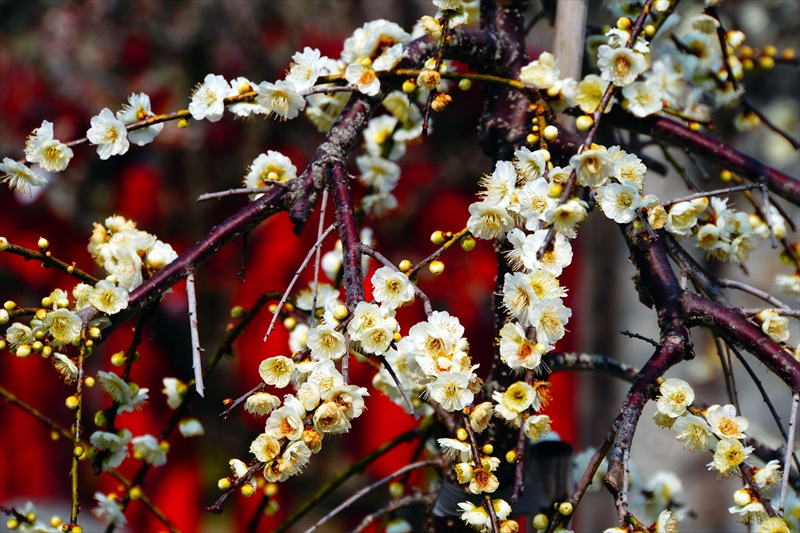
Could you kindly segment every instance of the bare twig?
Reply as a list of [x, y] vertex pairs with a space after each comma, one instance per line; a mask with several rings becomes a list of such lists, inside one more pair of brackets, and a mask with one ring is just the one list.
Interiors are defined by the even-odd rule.
[[299, 278], [300, 274], [306, 267], [310, 261], [316, 249], [319, 248], [327, 237], [333, 230], [336, 226], [336, 223], [329, 226], [322, 234], [311, 248], [292, 279], [278, 304], [266, 333], [262, 341], [266, 342], [274, 327], [281, 310], [287, 299], [291, 290]]
[[699, 190], [688, 175], [683, 167], [671, 153], [666, 145], [662, 142], [656, 139], [656, 143], [660, 148], [665, 158], [678, 173], [684, 181], [688, 188], [695, 191]]
[[316, 530], [322, 525], [363, 496], [375, 489], [389, 482], [405, 473], [405, 472], [429, 466], [436, 466], [440, 463], [434, 459], [412, 463], [401, 468], [390, 475], [358, 491], [352, 496], [321, 518], [313, 525], [306, 530], [305, 533], [311, 533]]
[[264, 390], [266, 386], [265, 382], [260, 384], [254, 387], [243, 395], [236, 399], [226, 403], [226, 409], [218, 416], [221, 416], [223, 421], [226, 421], [228, 417], [235, 408], [245, 402], [249, 396], [256, 393]]
[[100, 280], [76, 267], [74, 263], [70, 264], [52, 257], [50, 251], [39, 252], [9, 243], [7, 247], [1, 251], [20, 256], [28, 260], [32, 259], [40, 262], [46, 267], [52, 267], [62, 271], [84, 282], [93, 286]]
[[725, 278], [718, 278], [717, 281], [721, 287], [737, 289], [755, 296], [765, 301], [780, 310], [791, 311], [792, 309], [787, 305], [771, 295], [759, 289], [738, 281]]
[[622, 330], [624, 331], [620, 331], [621, 334], [631, 338], [642, 340], [656, 347], [660, 346], [658, 342], [650, 338], [636, 333], [630, 332], [626, 330]]
[[230, 485], [230, 488], [223, 493], [212, 506], [207, 507], [206, 510], [215, 514], [221, 514], [223, 510], [223, 505], [227, 498], [239, 487], [249, 482], [253, 475], [260, 470], [264, 468], [265, 464], [257, 461], [253, 466], [252, 465], [244, 475], [233, 480]]
[[[364, 243], [360, 243], [359, 246], [362, 252], [368, 255], [380, 263], [393, 269], [399, 272], [399, 269], [383, 255]], [[417, 284], [412, 283], [415, 293], [422, 301], [426, 315], [430, 317], [433, 312], [433, 309], [430, 300], [426, 294], [419, 288]], [[409, 271], [409, 276], [412, 271]]]
[[265, 182], [265, 187], [237, 188], [217, 192], [201, 194], [197, 199], [196, 202], [202, 202], [214, 199], [218, 199], [230, 196], [248, 194], [262, 194], [268, 192], [272, 187], [289, 188], [289, 184], [273, 180]]
[[[321, 252], [321, 246], [317, 246], [315, 256], [313, 285], [314, 285], [312, 304], [309, 316], [309, 327], [313, 328], [315, 324], [315, 319], [319, 286], [319, 275]], [[324, 189], [321, 201], [320, 214], [317, 237], [319, 241], [323, 231], [328, 197], [328, 190]]]
[[747, 185], [743, 185], [710, 191], [700, 191], [694, 194], [683, 197], [673, 199], [662, 204], [665, 208], [679, 202], [689, 201], [694, 199], [706, 197], [715, 196], [741, 191], [753, 189], [762, 187], [760, 184], [751, 184]]
[[186, 285], [188, 304], [188, 312], [190, 325], [193, 367], [195, 379], [195, 387], [198, 394], [203, 397], [204, 393], [201, 352], [205, 350], [200, 346], [199, 338], [197, 308], [197, 303], [195, 287], [195, 279], [194, 272], [190, 272], [186, 278]]
[[784, 468], [781, 485], [779, 508], [779, 513], [783, 513], [787, 493], [789, 474], [791, 467], [790, 461], [793, 451], [798, 411], [798, 405], [800, 405], [800, 393], [794, 391], [792, 398], [792, 406], [789, 427], [789, 432], [786, 447], [786, 454], [784, 462]]
[[380, 361], [392, 378], [397, 388], [410, 410], [416, 421], [419, 420], [420, 416], [414, 407], [404, 388], [393, 369], [386, 359], [385, 355], [376, 355], [376, 358], [380, 360]]
[[437, 493], [412, 493], [391, 501], [383, 507], [364, 517], [362, 520], [354, 529], [350, 530], [350, 533], [361, 533], [378, 518], [382, 516], [395, 511], [399, 509], [416, 506], [430, 506], [436, 499]]

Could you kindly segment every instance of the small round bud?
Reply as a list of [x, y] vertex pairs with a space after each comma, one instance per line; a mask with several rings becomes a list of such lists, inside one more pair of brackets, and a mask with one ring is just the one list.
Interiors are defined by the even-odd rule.
[[344, 305], [341, 304], [334, 307], [333, 311], [333, 315], [335, 319], [339, 321], [344, 320], [348, 316], [349, 312], [348, 308]]
[[412, 264], [409, 260], [405, 259], [399, 263], [398, 267], [401, 272], [407, 272], [411, 269], [413, 265]]
[[289, 302], [287, 302], [284, 304], [284, 308], [286, 312], [286, 313], [290, 313], [294, 312], [295, 308], [294, 305]]
[[277, 311], [278, 307], [277, 304], [270, 304], [268, 308], [268, 311], [273, 314]]
[[402, 85], [402, 91], [407, 94], [409, 94], [413, 92], [416, 88], [416, 84], [415, 80], [410, 79], [405, 81]]
[[493, 453], [493, 445], [489, 444], [485, 444], [482, 448], [482, 452], [485, 454], [489, 455], [489, 454]]
[[719, 177], [722, 181], [726, 182], [731, 181], [732, 177], [733, 179], [733, 173], [726, 169], [723, 169], [720, 173]]
[[654, 3], [653, 8], [657, 13], [663, 13], [669, 9], [670, 5], [670, 1], [668, 0], [659, 0]]
[[36, 340], [43, 340], [45, 337], [45, 332], [40, 330], [33, 334]]
[[391, 497], [396, 500], [403, 496], [404, 492], [404, 487], [402, 483], [398, 482], [394, 482], [389, 485], [389, 492]]
[[549, 125], [544, 128], [543, 135], [546, 140], [550, 141], [554, 141], [558, 137], [559, 133], [558, 128], [552, 125]]
[[538, 135], [532, 134], [528, 134], [526, 138], [527, 145], [528, 144], [535, 144], [539, 139]]
[[647, 24], [644, 28], [644, 30], [645, 34], [649, 37], [653, 37], [654, 36], [656, 32], [656, 27], [652, 24]]
[[629, 17], [620, 17], [617, 21], [616, 26], [621, 30], [625, 31], [629, 29], [631, 25], [632, 21]]
[[140, 487], [139, 486], [135, 486], [128, 490], [128, 495], [131, 501], [132, 500], [136, 500], [140, 499], [142, 495], [142, 491]]
[[20, 358], [26, 358], [31, 355], [32, 351], [31, 346], [32, 345], [24, 344], [18, 347], [16, 351], [16, 356]]
[[430, 263], [429, 267], [429, 271], [434, 275], [438, 275], [442, 274], [445, 268], [445, 264], [439, 260], [435, 260]]
[[775, 64], [775, 62], [773, 58], [769, 56], [763, 56], [758, 60], [758, 64], [761, 68], [766, 69], [770, 69], [774, 68]]
[[76, 525], [71, 528], [70, 533], [84, 533], [82, 532], [82, 528], [80, 525]]
[[465, 441], [468, 439], [468, 435], [467, 431], [463, 428], [459, 428], [456, 435], [458, 439], [458, 440]]
[[61, 436], [59, 432], [55, 431], [51, 431], [50, 436], [51, 440], [54, 441], [54, 442], [59, 440]]
[[792, 60], [796, 57], [796, 53], [794, 49], [790, 47], [788, 47], [783, 50], [781, 54], [781, 58], [785, 60]]
[[548, 191], [548, 196], [551, 198], [560, 198], [563, 192], [563, 185], [560, 183], [553, 183], [550, 187]]
[[664, 383], [664, 381], [665, 381], [663, 377], [659, 376], [656, 380], [656, 383], [660, 385]]
[[777, 48], [773, 45], [767, 45], [763, 50], [763, 54], [770, 57], [774, 57], [777, 53], [778, 52]]
[[50, 524], [51, 526], [56, 528], [61, 526], [62, 522], [62, 520], [56, 515], [54, 515], [50, 520]]
[[470, 235], [465, 235], [461, 240], [460, 244], [463, 250], [467, 251], [471, 251], [475, 248], [476, 244], [476, 240]]
[[184, 118], [182, 119], [180, 119], [177, 123], [177, 127], [180, 129], [184, 129], [188, 127], [188, 120]]
[[4, 324], [8, 322], [10, 320], [10, 316], [8, 312], [4, 309], [3, 309], [1, 310], [0, 311], [0, 324]]
[[567, 501], [559, 504], [558, 509], [559, 513], [565, 516], [572, 514], [573, 510], [573, 504]]
[[748, 505], [752, 500], [752, 495], [747, 489], [743, 488], [734, 492], [733, 496], [735, 504], [741, 507]]
[[218, 486], [219, 490], [224, 491], [226, 491], [230, 489], [231, 485], [231, 479], [229, 478], [222, 478], [218, 480]]
[[10, 530], [14, 530], [18, 529], [20, 524], [18, 519], [14, 518], [9, 518], [6, 523], [6, 527]]
[[93, 342], [91, 339], [89, 339], [84, 342], [86, 343], [84, 343], [87, 348], [92, 347], [94, 343]]
[[642, 220], [635, 219], [637, 220], [634, 220], [632, 225], [634, 230], [636, 231], [640, 231], [643, 229], [643, 225], [641, 221]]
[[560, 86], [556, 85], [549, 87], [546, 92], [549, 97], [553, 98], [557, 98], [561, 94], [561, 90]]
[[111, 357], [111, 364], [116, 367], [120, 367], [124, 365], [127, 359], [124, 352], [116, 352]]
[[66, 298], [60, 298], [56, 303], [57, 307], [61, 308], [65, 308], [69, 307], [69, 300]]
[[297, 325], [297, 321], [294, 317], [288, 316], [283, 322], [284, 326], [288, 329], [286, 330], [292, 331]]
[[88, 331], [89, 335], [92, 339], [97, 339], [101, 336], [101, 332], [100, 328], [94, 326], [88, 329], [90, 330]]
[[37, 340], [32, 343], [31, 348], [33, 352], [38, 353], [42, 350], [44, 346], [42, 342], [38, 340]]
[[7, 344], [5, 340], [4, 339], [0, 339], [0, 350], [4, 350], [7, 346]]
[[72, 265], [71, 265], [67, 267], [67, 273], [69, 274], [73, 274], [75, 269], [76, 268]]
[[513, 450], [509, 450], [505, 455], [505, 458], [508, 463], [515, 463], [517, 455], [515, 450], [511, 449]]
[[52, 354], [52, 348], [49, 346], [44, 346], [41, 351], [41, 354], [42, 358], [49, 358]]
[[576, 128], [581, 131], [586, 131], [590, 129], [594, 124], [593, 118], [588, 115], [582, 115], [576, 118]]
[[430, 241], [434, 244], [439, 245], [443, 244], [446, 240], [442, 231], [436, 231], [431, 234]]
[[72, 410], [76, 409], [78, 406], [79, 402], [77, 397], [73, 395], [70, 396], [65, 399], [65, 403], [66, 407]]
[[49, 244], [48, 240], [43, 237], [40, 237], [37, 243], [38, 248], [42, 251], [46, 250], [49, 246]]
[[94, 421], [95, 425], [99, 427], [103, 427], [107, 425], [107, 420], [105, 414], [103, 410], [99, 410], [101, 411], [96, 412], [94, 416]]
[[467, 79], [461, 79], [458, 84], [459, 88], [463, 91], [467, 91], [471, 89], [472, 84], [471, 80]]
[[75, 457], [79, 458], [83, 455], [85, 450], [82, 446], [78, 446], [74, 447], [73, 453]]
[[264, 487], [264, 494], [268, 497], [273, 497], [278, 493], [279, 487], [277, 483], [266, 483]]
[[166, 441], [160, 441], [159, 446], [160, 450], [165, 453], [165, 454], [169, 452], [170, 448], [170, 444]]
[[10, 245], [8, 241], [5, 237], [0, 237], [0, 251], [5, 251], [9, 246]]
[[240, 491], [243, 496], [248, 497], [252, 496], [254, 494], [255, 490], [255, 489], [251, 483], [246, 483], [240, 487]]
[[689, 122], [689, 127], [692, 131], [696, 132], [700, 131], [701, 127], [701, 126], [698, 122], [692, 121]]
[[535, 515], [532, 522], [533, 527], [538, 530], [543, 530], [547, 528], [549, 524], [549, 520], [546, 514], [538, 513], [540, 514]]
[[401, 334], [399, 332], [395, 332], [394, 334], [393, 332], [393, 337], [392, 337], [395, 342], [399, 342], [402, 338]]
[[[35, 314], [35, 318], [38, 320], [43, 320], [45, 319], [47, 314], [46, 310], [42, 309], [38, 309]], [[52, 301], [51, 304], [52, 306]]]
[[6, 301], [3, 305], [3, 308], [7, 311], [12, 311], [16, 308], [17, 304], [13, 301], [9, 300], [10, 301]]
[[231, 309], [230, 314], [232, 318], [239, 319], [243, 317], [246, 311], [242, 306], [236, 306]]

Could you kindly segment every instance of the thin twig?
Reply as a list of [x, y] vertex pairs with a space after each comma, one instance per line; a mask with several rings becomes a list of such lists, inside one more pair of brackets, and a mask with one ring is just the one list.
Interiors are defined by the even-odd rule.
[[239, 487], [249, 482], [253, 475], [258, 471], [264, 468], [265, 464], [266, 463], [256, 462], [253, 466], [252, 465], [244, 475], [235, 479], [231, 483], [230, 488], [223, 493], [212, 506], [206, 507], [206, 511], [212, 512], [214, 514], [221, 514], [223, 510], [223, 505], [227, 498]]
[[360, 523], [348, 533], [361, 533], [378, 518], [384, 515], [395, 511], [404, 508], [421, 505], [426, 506], [430, 506], [436, 499], [437, 493], [412, 493], [391, 501], [383, 507], [364, 517]]
[[266, 342], [274, 327], [281, 310], [287, 299], [292, 288], [299, 278], [300, 274], [306, 267], [310, 261], [316, 249], [322, 245], [322, 243], [332, 231], [336, 228], [337, 224], [333, 223], [321, 235], [309, 251], [304, 260], [298, 269], [295, 274], [283, 295], [274, 313], [267, 331], [262, 341]]
[[747, 185], [743, 185], [710, 191], [701, 191], [684, 197], [676, 198], [662, 204], [665, 208], [674, 204], [681, 202], [683, 202], [705, 197], [716, 196], [741, 191], [753, 189], [762, 187], [760, 184], [749, 184]]
[[792, 406], [789, 427], [789, 432], [786, 447], [786, 454], [784, 462], [784, 468], [781, 486], [780, 499], [778, 512], [782, 514], [784, 509], [788, 486], [789, 474], [791, 467], [790, 462], [793, 451], [798, 411], [798, 406], [800, 403], [800, 393], [794, 392], [792, 398]]
[[731, 288], [746, 292], [763, 300], [775, 307], [775, 308], [783, 310], [792, 310], [790, 307], [766, 292], [741, 282], [725, 278], [718, 278], [717, 281], [720, 287]]
[[788, 141], [796, 151], [800, 148], [800, 141], [774, 123], [770, 118], [744, 97], [740, 97], [740, 103], [746, 110], [754, 114], [768, 127]]
[[731, 376], [732, 372], [729, 363], [729, 357], [726, 357], [726, 351], [728, 346], [725, 342], [717, 333], [713, 335], [718, 355], [722, 369], [728, 395], [731, 404], [735, 404], [734, 397], [735, 399], [735, 391]]
[[[800, 310], [790, 309], [786, 309], [779, 308], [773, 309], [778, 315], [785, 316], [789, 316], [797, 318], [800, 318]], [[755, 315], [762, 311], [762, 308], [739, 308], [739, 312], [747, 316]]]
[[412, 463], [401, 468], [390, 475], [360, 490], [324, 516], [304, 532], [311, 533], [346, 508], [366, 494], [400, 476], [406, 472], [428, 466], [434, 466], [440, 463], [435, 460], [426, 460]]
[[[74, 452], [81, 444], [83, 400], [84, 368], [84, 363], [86, 351], [85, 336], [81, 344], [76, 366], [78, 370], [76, 391], [75, 394], [78, 403], [75, 413], [75, 420], [72, 429], [72, 438], [74, 447], [72, 456], [72, 466], [70, 472], [72, 495], [72, 501], [69, 526], [77, 526], [77, 518], [80, 511], [78, 474], [79, 466], [79, 455]], [[86, 330], [84, 329], [82, 333], [84, 336]]]
[[[395, 265], [384, 256], [368, 245], [360, 242], [359, 246], [360, 250], [385, 266], [387, 266], [398, 272], [401, 270]], [[433, 314], [433, 309], [429, 298], [414, 282], [412, 284], [416, 295], [422, 300], [424, 309], [427, 316], [429, 317]], [[412, 274], [410, 270], [407, 274], [408, 275]]]
[[[788, 434], [782, 423], [782, 422], [761, 381], [752, 368], [740, 352], [733, 346], [729, 345], [729, 349], [734, 353], [753, 381], [759, 390], [763, 400], [767, 405], [784, 440], [788, 440]], [[800, 461], [794, 451], [792, 451], [792, 455], [799, 472], [800, 470]]]
[[684, 181], [687, 186], [690, 190], [699, 191], [698, 187], [694, 184], [686, 172], [684, 168], [671, 153], [666, 145], [661, 140], [656, 140], [656, 143], [660, 148], [663, 154], [667, 160], [678, 173]]
[[[314, 285], [312, 304], [309, 316], [309, 327], [313, 328], [315, 326], [316, 310], [319, 288], [319, 274], [321, 254], [321, 246], [317, 246], [316, 250], [314, 268], [314, 272], [313, 287]], [[324, 189], [321, 201], [320, 216], [317, 237], [320, 238], [322, 234], [324, 226], [324, 222], [328, 198], [328, 188]]]
[[9, 243], [7, 247], [2, 251], [23, 257], [26, 259], [31, 259], [39, 261], [47, 267], [52, 267], [62, 271], [80, 280], [84, 283], [94, 286], [99, 280], [78, 268], [73, 264], [68, 264], [51, 256], [50, 251], [39, 252]]
[[218, 199], [230, 196], [248, 194], [262, 194], [269, 191], [273, 187], [278, 187], [287, 189], [291, 186], [287, 183], [272, 180], [265, 182], [265, 187], [237, 188], [216, 192], [201, 194], [196, 201], [197, 203], [214, 199]]
[[204, 351], [200, 344], [199, 338], [197, 308], [197, 301], [195, 287], [195, 279], [194, 272], [189, 272], [186, 278], [186, 285], [188, 304], [188, 311], [190, 326], [192, 353], [192, 357], [196, 391], [202, 398], [204, 395], [204, 391], [201, 352]]
[[[525, 492], [524, 473], [524, 459], [526, 451], [527, 437], [524, 431], [526, 421], [530, 414], [526, 411], [522, 415], [515, 451], [515, 458], [516, 464], [515, 469], [514, 488], [510, 499], [512, 505], [516, 505]], [[530, 385], [533, 380], [533, 373], [530, 369], [525, 371], [525, 382]], [[528, 337], [535, 335], [533, 328], [529, 328]]]
[[628, 337], [637, 339], [642, 340], [656, 347], [660, 346], [658, 342], [648, 337], [635, 333], [625, 330], [619, 332]]
[[761, 182], [760, 187], [762, 194], [763, 209], [765, 217], [765, 221], [768, 227], [773, 250], [779, 246], [778, 245], [772, 220], [772, 211], [770, 207], [770, 198], [768, 189], [765, 183]]
[[375, 356], [380, 361], [392, 378], [396, 386], [406, 403], [415, 419], [415, 420], [419, 420], [420, 416], [414, 407], [404, 388], [395, 373], [394, 370], [388, 362], [383, 354]]

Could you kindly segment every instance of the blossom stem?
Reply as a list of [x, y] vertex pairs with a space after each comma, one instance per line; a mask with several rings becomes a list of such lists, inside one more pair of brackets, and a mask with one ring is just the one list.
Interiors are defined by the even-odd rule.
[[792, 308], [766, 292], [741, 282], [724, 278], [718, 278], [717, 281], [720, 286], [726, 288], [733, 288], [753, 295], [765, 301], [780, 310], [792, 311]]
[[227, 420], [228, 417], [234, 409], [240, 405], [245, 402], [248, 397], [258, 392], [262, 392], [265, 388], [266, 384], [262, 382], [248, 391], [235, 400], [226, 403], [227, 405], [226, 409], [218, 416], [222, 417], [223, 422]]
[[[396, 265], [395, 265], [384, 256], [368, 245], [361, 243], [360, 248], [362, 252], [371, 257], [380, 263], [393, 269], [398, 272], [399, 270]], [[416, 295], [422, 300], [425, 313], [429, 317], [432, 315], [433, 311], [430, 300], [426, 294], [419, 288], [417, 284], [413, 283], [412, 284]]]
[[433, 504], [437, 495], [434, 493], [412, 493], [395, 500], [390, 501], [388, 504], [364, 517], [360, 523], [348, 533], [361, 533], [379, 517], [400, 509], [416, 506], [429, 506]]
[[239, 477], [232, 481], [230, 488], [223, 493], [212, 506], [206, 507], [206, 510], [214, 514], [221, 514], [223, 510], [223, 505], [227, 498], [237, 489], [244, 484], [249, 482], [252, 477], [260, 470], [264, 469], [265, 463], [257, 462], [252, 466], [251, 466], [243, 476]]
[[792, 398], [792, 406], [789, 427], [789, 432], [786, 447], [786, 454], [784, 462], [784, 469], [782, 479], [779, 506], [778, 513], [783, 514], [787, 494], [789, 475], [791, 468], [791, 459], [793, 451], [798, 411], [798, 407], [800, 404], [800, 393], [794, 392]]
[[73, 444], [72, 463], [70, 472], [71, 484], [71, 495], [70, 530], [77, 524], [77, 518], [80, 511], [78, 475], [79, 458], [81, 454], [77, 454], [78, 448], [82, 448], [84, 453], [89, 451], [81, 445], [81, 430], [82, 400], [84, 373], [84, 363], [86, 348], [85, 341], [81, 343], [76, 365], [78, 370], [76, 391], [75, 396], [77, 399], [77, 407], [75, 411], [75, 419], [71, 439]]
[[430, 255], [420, 262], [412, 267], [407, 273], [410, 278], [421, 269], [440, 257], [446, 251], [462, 238], [470, 233], [468, 229], [466, 227], [452, 236], [452, 238], [443, 244], [443, 245]]
[[735, 192], [743, 191], [760, 188], [761, 184], [750, 184], [746, 185], [742, 185], [709, 191], [702, 191], [683, 197], [673, 199], [667, 202], [663, 202], [662, 204], [665, 208], [677, 203], [694, 200], [694, 199], [729, 194]]
[[265, 187], [241, 188], [236, 188], [218, 192], [201, 194], [196, 201], [197, 203], [214, 199], [219, 199], [228, 196], [246, 194], [258, 194], [268, 192], [273, 186], [288, 189], [290, 184], [273, 180], [265, 182]]
[[84, 283], [94, 286], [99, 280], [76, 267], [75, 264], [68, 264], [51, 256], [49, 251], [43, 253], [15, 245], [9, 243], [8, 247], [2, 251], [23, 257], [27, 260], [36, 260], [41, 262], [46, 267], [52, 267], [62, 271], [80, 280]]

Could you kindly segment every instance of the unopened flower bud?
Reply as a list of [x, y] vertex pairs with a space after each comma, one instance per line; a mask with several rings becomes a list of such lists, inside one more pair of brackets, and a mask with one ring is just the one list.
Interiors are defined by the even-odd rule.
[[52, 348], [49, 346], [44, 346], [41, 351], [41, 354], [42, 358], [49, 358], [52, 354]]
[[9, 300], [4, 303], [3, 308], [7, 311], [13, 311], [16, 307], [16, 303], [13, 301]]
[[558, 128], [552, 125], [549, 125], [544, 128], [543, 135], [546, 140], [550, 141], [554, 141], [558, 137], [559, 133]]
[[177, 123], [177, 127], [180, 129], [184, 129], [188, 127], [188, 120], [184, 118], [185, 119], [180, 119]]
[[509, 519], [504, 521], [500, 524], [499, 533], [518, 533], [520, 528], [519, 524], [516, 520]]
[[286, 318], [283, 322], [284, 326], [288, 329], [286, 330], [292, 331], [297, 325], [297, 321], [293, 316], [292, 318], [291, 316]]
[[48, 240], [43, 237], [40, 237], [37, 243], [38, 247], [42, 251], [46, 250], [49, 246], [49, 244]]
[[116, 367], [120, 367], [124, 365], [127, 359], [124, 352], [117, 352], [111, 356], [111, 364]]
[[438, 231], [433, 232], [430, 238], [430, 240], [433, 244], [440, 245], [444, 243], [446, 239], [445, 240], [444, 233], [441, 231], [436, 230]]
[[482, 452], [488, 455], [489, 454], [493, 453], [493, 445], [489, 444], [485, 444], [482, 448]]
[[560, 183], [553, 183], [550, 187], [548, 191], [548, 196], [551, 198], [560, 198], [563, 192], [563, 185]]
[[763, 56], [758, 60], [758, 64], [761, 68], [766, 69], [770, 69], [774, 68], [775, 64], [775, 62], [773, 58], [768, 56]]
[[461, 240], [460, 244], [463, 250], [467, 251], [471, 251], [475, 248], [476, 244], [476, 240], [470, 235], [465, 235]]
[[726, 169], [723, 169], [720, 173], [719, 177], [722, 181], [726, 182], [730, 181], [733, 177], [733, 173]]
[[459, 428], [456, 435], [458, 439], [462, 441], [466, 441], [468, 437], [468, 435], [467, 431], [463, 428]]
[[90, 328], [88, 332], [91, 338], [96, 339], [100, 338], [101, 332], [100, 328], [94, 326]]
[[508, 463], [512, 463], [516, 462], [516, 456], [517, 458], [516, 450], [512, 449], [513, 450], [509, 450], [505, 455], [505, 458]]
[[222, 491], [226, 491], [230, 489], [231, 483], [231, 479], [229, 478], [222, 478], [218, 480], [218, 488]]
[[627, 31], [630, 27], [632, 22], [630, 18], [628, 17], [623, 17], [625, 16], [618, 18], [616, 25], [620, 30]]
[[743, 488], [734, 492], [734, 501], [737, 506], [743, 507], [749, 504], [752, 500], [752, 495], [747, 489]]
[[535, 515], [532, 522], [533, 527], [538, 530], [543, 530], [547, 528], [549, 524], [549, 520], [546, 514], [540, 513]]
[[232, 318], [234, 318], [239, 319], [243, 317], [246, 311], [245, 310], [242, 306], [236, 306], [231, 309], [230, 314]]
[[255, 488], [250, 483], [246, 483], [240, 487], [240, 491], [243, 496], [248, 497], [252, 496], [255, 492]]
[[75, 446], [73, 452], [75, 457], [79, 458], [83, 455], [85, 450], [84, 450], [82, 446]]
[[286, 312], [286, 313], [290, 313], [294, 312], [295, 308], [293, 304], [289, 302], [287, 302], [284, 304], [284, 308]]
[[593, 126], [594, 122], [591, 116], [586, 115], [582, 115], [576, 118], [576, 128], [581, 131], [587, 131]]
[[465, 78], [460, 80], [458, 85], [459, 87], [462, 91], [467, 91], [471, 89], [472, 84], [471, 80]]
[[445, 264], [441, 261], [437, 260], [432, 261], [429, 266], [429, 271], [434, 275], [438, 275], [442, 274], [445, 268]]
[[5, 251], [9, 246], [9, 244], [8, 240], [4, 237], [0, 237], [0, 251]]
[[42, 350], [44, 346], [42, 342], [37, 340], [32, 343], [31, 348], [33, 352], [38, 353]]
[[1, 309], [3, 310], [0, 310], [0, 324], [3, 324], [7, 323], [10, 319], [9, 313], [5, 309]]
[[559, 513], [565, 516], [572, 514], [573, 510], [573, 504], [567, 501], [563, 502], [558, 505], [558, 509]]
[[104, 411], [100, 410], [102, 411], [97, 411], [94, 416], [94, 421], [95, 425], [99, 427], [103, 427], [106, 426], [107, 422], [106, 415], [105, 417]]
[[533, 134], [528, 134], [526, 138], [526, 143], [531, 145], [536, 143], [537, 141], [538, 143], [539, 138], [537, 135]]
[[558, 98], [561, 92], [561, 87], [557, 85], [556, 85], [549, 87], [546, 92], [548, 96], [552, 98]]
[[654, 25], [652, 24], [647, 24], [644, 28], [644, 32], [648, 37], [652, 37], [656, 34], [656, 29]]
[[388, 487], [390, 495], [395, 500], [401, 498], [404, 493], [404, 487], [402, 483], [398, 482], [393, 482]]
[[426, 34], [431, 40], [436, 42], [440, 40], [442, 31], [442, 27], [438, 20], [431, 16], [424, 16], [420, 18], [420, 23]]
[[277, 311], [278, 307], [277, 304], [270, 304], [268, 308], [268, 311], [273, 314]]
[[55, 528], [57, 528], [62, 525], [62, 520], [56, 515], [54, 515], [50, 520], [50, 525]]
[[399, 263], [398, 267], [401, 272], [407, 272], [411, 269], [413, 265], [412, 264], [409, 260], [405, 259]]
[[65, 308], [69, 307], [69, 300], [66, 298], [60, 298], [56, 303], [57, 307], [60, 308]]
[[69, 409], [73, 410], [77, 408], [79, 403], [79, 401], [77, 397], [73, 395], [66, 397], [65, 404], [68, 409]]
[[20, 524], [18, 519], [14, 518], [9, 518], [6, 523], [6, 527], [10, 530], [14, 530], [18, 529]]
[[139, 486], [135, 486], [135, 487], [130, 488], [128, 492], [128, 495], [131, 500], [136, 500], [140, 499], [142, 495], [142, 491], [140, 487]]
[[26, 358], [31, 355], [32, 350], [30, 345], [26, 344], [23, 344], [18, 347], [15, 353], [16, 356], [20, 358]]
[[340, 321], [345, 319], [348, 316], [349, 312], [346, 306], [341, 304], [334, 307], [333, 311], [333, 315], [335, 319]]
[[403, 82], [402, 87], [402, 91], [407, 94], [409, 94], [413, 92], [416, 88], [416, 81], [410, 79]]

